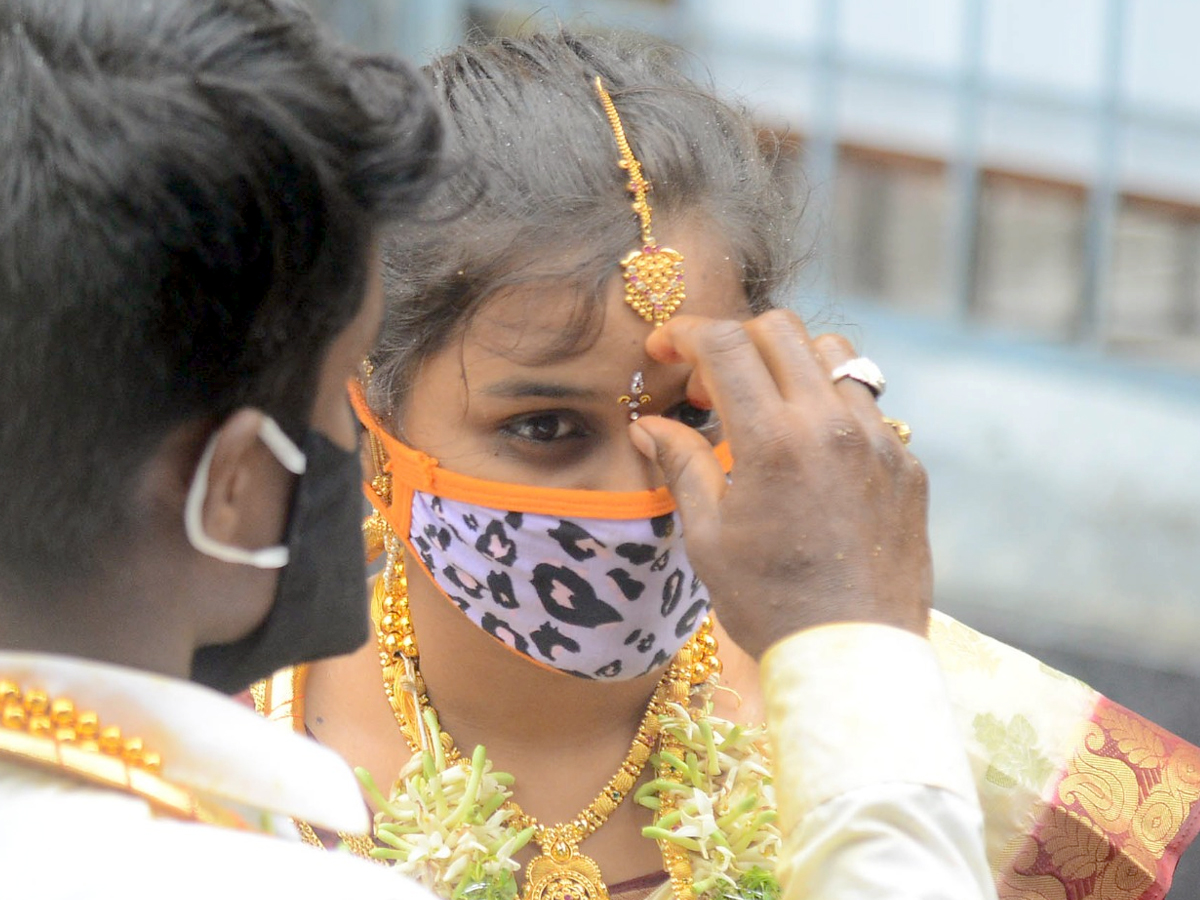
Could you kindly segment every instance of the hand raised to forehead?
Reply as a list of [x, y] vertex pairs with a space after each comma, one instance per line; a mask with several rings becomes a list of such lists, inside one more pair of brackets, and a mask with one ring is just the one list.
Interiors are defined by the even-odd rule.
[[647, 352], [662, 363], [688, 363], [695, 368], [688, 387], [691, 402], [716, 407], [735, 458], [732, 479], [727, 480], [706, 439], [677, 422], [649, 415], [630, 425], [631, 437], [642, 452], [657, 461], [678, 504], [691, 560], [711, 591], [717, 616], [736, 642], [757, 658], [775, 641], [802, 629], [840, 621], [879, 622], [924, 634], [933, 587], [927, 529], [927, 478], [924, 469], [885, 421], [868, 386], [849, 378], [833, 383], [830, 372], [856, 355], [846, 339], [828, 334], [812, 340], [797, 315], [777, 309], [744, 323], [680, 315], [647, 337]]

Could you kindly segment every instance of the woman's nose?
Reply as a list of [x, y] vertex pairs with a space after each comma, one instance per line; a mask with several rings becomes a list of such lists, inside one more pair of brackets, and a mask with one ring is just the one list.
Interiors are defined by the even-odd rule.
[[656, 463], [643, 455], [629, 439], [627, 433], [623, 433], [614, 443], [613, 451], [608, 460], [604, 463], [602, 475], [604, 485], [599, 489], [624, 492], [656, 489], [664, 486], [665, 482], [661, 470]]

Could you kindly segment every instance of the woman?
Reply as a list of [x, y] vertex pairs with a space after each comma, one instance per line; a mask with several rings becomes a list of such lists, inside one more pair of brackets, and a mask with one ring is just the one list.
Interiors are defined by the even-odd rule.
[[[802, 453], [776, 473], [777, 496], [750, 497], [739, 529], [709, 509], [731, 467], [721, 439], [714, 403], [728, 418], [744, 413], [761, 385], [714, 396], [677, 326], [658, 328], [678, 313], [743, 322], [775, 305], [796, 264], [791, 203], [746, 117], [683, 77], [663, 48], [563, 34], [458, 49], [429, 67], [436, 93], [468, 163], [451, 176], [426, 220], [397, 234], [385, 254], [389, 313], [356, 406], [373, 436], [377, 476], [368, 492], [382, 519], [389, 563], [376, 588], [377, 647], [276, 679], [261, 705], [301, 726], [387, 787], [404, 772], [389, 801], [380, 796], [375, 856], [395, 861], [446, 896], [641, 897], [654, 892], [772, 898], [780, 836], [775, 825], [755, 645], [747, 655], [706, 617], [711, 594], [732, 617], [742, 608], [780, 609], [768, 590], [738, 599], [762, 540], [792, 548], [774, 580], [793, 592], [796, 569], [824, 565], [834, 594], [846, 583], [913, 598], [888, 608], [899, 626], [922, 631], [929, 592], [928, 552], [920, 503], [868, 534], [788, 486]], [[825, 341], [817, 379], [833, 413], [809, 407], [823, 431], [804, 446], [882, 450], [888, 481], [862, 468], [863, 495], [886, 483], [921, 493], [920, 470], [873, 406], [882, 379], [859, 366], [833, 389], [828, 374], [853, 356], [844, 342]], [[811, 359], [771, 358], [770, 330], [803, 329], [783, 317], [756, 320], [747, 330], [771, 367], [812, 383]], [[766, 414], [744, 428], [768, 448], [779, 434]], [[656, 460], [667, 469], [682, 505], [677, 512]], [[776, 533], [779, 509], [800, 526]], [[483, 746], [465, 770], [452, 757]], [[662, 450], [688, 446], [689, 466]], [[821, 596], [812, 594], [811, 622], [821, 622]], [[736, 474], [727, 498], [740, 498]]]

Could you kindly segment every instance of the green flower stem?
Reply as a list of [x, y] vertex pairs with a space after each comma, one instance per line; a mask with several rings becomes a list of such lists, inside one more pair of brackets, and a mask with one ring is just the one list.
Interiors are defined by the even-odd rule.
[[396, 850], [404, 854], [402, 858], [406, 860], [408, 856], [414, 848], [412, 844], [399, 835], [384, 827], [383, 825], [377, 828], [375, 833], [377, 838]]
[[408, 854], [404, 852], [375, 847], [369, 853], [370, 857], [374, 859], [382, 859], [391, 861], [406, 862], [408, 858]]
[[658, 755], [661, 761], [666, 763], [682, 774], [688, 767], [684, 761], [674, 754], [666, 750], [662, 750]]
[[635, 802], [644, 805], [650, 805], [644, 802], [652, 797], [657, 800], [655, 795], [665, 792], [683, 792], [681, 787], [675, 780], [660, 777], [647, 782], [636, 791], [634, 796]]
[[381, 792], [369, 771], [362, 767], [355, 767], [354, 772], [360, 783], [366, 791], [373, 804], [392, 818], [401, 818], [400, 812]]
[[377, 827], [381, 831], [386, 828], [392, 835], [405, 838], [414, 835], [422, 834], [422, 830], [418, 825], [412, 824], [403, 824], [382, 823]]
[[487, 820], [502, 806], [507, 798], [503, 793], [498, 792], [489, 798], [482, 806], [480, 812], [480, 819]]
[[742, 837], [732, 846], [736, 855], [745, 852], [763, 826], [776, 821], [777, 815], [774, 810], [764, 810], [757, 815]]
[[719, 830], [714, 830], [709, 836], [713, 843], [719, 846], [732, 850], [732, 848], [725, 834]]
[[680, 823], [683, 812], [677, 809], [657, 819], [654, 824], [659, 827], [669, 829]]
[[634, 801], [640, 804], [645, 800], [651, 798], [658, 799], [654, 796], [657, 792], [654, 787], [657, 779], [640, 786], [634, 793]]
[[699, 853], [702, 849], [699, 841], [691, 837], [680, 835], [666, 829], [652, 825], [643, 827], [642, 832], [643, 836], [657, 840], [668, 841], [684, 848]]
[[442, 744], [440, 728], [436, 714], [432, 708], [425, 708], [423, 715], [424, 720], [433, 745], [432, 749], [437, 771], [443, 771], [446, 767], [445, 752]]
[[448, 830], [455, 828], [461, 824], [476, 807], [479, 789], [481, 783], [486, 762], [486, 752], [483, 745], [477, 745], [473, 753], [469, 771], [469, 776], [461, 799], [456, 809], [445, 822], [445, 826]]
[[504, 840], [498, 847], [489, 848], [489, 853], [501, 859], [507, 859], [525, 847], [533, 837], [536, 831], [536, 826], [530, 826]]
[[736, 819], [752, 811], [759, 804], [759, 798], [757, 794], [753, 794], [745, 797], [731, 808], [726, 814], [717, 819], [717, 826], [722, 831], [727, 831]]
[[444, 822], [449, 814], [449, 804], [442, 786], [440, 779], [431, 779], [429, 785], [433, 790], [433, 798], [435, 803], [436, 817], [440, 822]]

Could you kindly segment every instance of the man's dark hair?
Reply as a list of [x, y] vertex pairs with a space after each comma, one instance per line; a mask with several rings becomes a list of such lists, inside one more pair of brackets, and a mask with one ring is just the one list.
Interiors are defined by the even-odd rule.
[[240, 405], [260, 406], [296, 436], [308, 420], [324, 350], [360, 308], [373, 240], [381, 226], [419, 204], [437, 177], [442, 130], [420, 75], [394, 59], [364, 56], [332, 42], [295, 3], [276, 0], [6, 0], [0, 6], [0, 589], [23, 594], [95, 573], [100, 561], [129, 534], [135, 477], [169, 430], [185, 421], [218, 421]]

